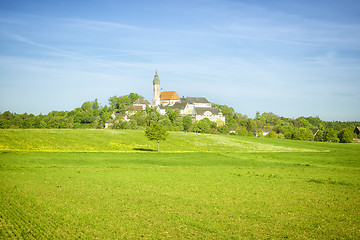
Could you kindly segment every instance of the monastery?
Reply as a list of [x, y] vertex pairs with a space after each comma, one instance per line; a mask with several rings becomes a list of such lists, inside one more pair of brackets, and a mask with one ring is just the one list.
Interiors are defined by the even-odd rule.
[[[183, 116], [187, 115], [192, 117], [193, 121], [198, 121], [202, 119], [207, 118], [211, 121], [215, 122], [219, 125], [223, 125], [225, 122], [225, 116], [216, 108], [212, 107], [212, 104], [204, 97], [185, 97], [179, 98], [178, 94], [174, 91], [163, 91], [160, 88], [160, 81], [156, 70], [156, 72], [153, 81], [153, 98], [151, 106], [155, 108], [160, 114], [165, 115], [166, 113], [166, 108], [178, 109], [180, 111], [180, 115]], [[150, 106], [150, 102], [146, 100], [136, 100], [133, 104], [125, 107], [126, 114], [113, 112], [112, 119], [107, 120], [105, 124], [105, 128], [112, 126], [118, 119], [122, 119], [125, 121], [131, 121], [128, 117], [134, 115], [136, 111], [141, 111], [145, 110], [147, 106]]]
[[206, 118], [210, 120], [219, 124], [225, 124], [225, 118], [221, 112], [216, 108], [212, 107], [212, 104], [204, 97], [186, 97], [179, 98], [178, 94], [174, 91], [164, 91], [160, 90], [160, 81], [156, 70], [156, 72], [153, 81], [153, 96], [152, 107], [156, 107], [157, 111], [164, 116], [166, 112], [166, 108], [170, 107], [173, 109], [179, 109], [182, 116], [188, 115], [192, 117], [196, 121]]

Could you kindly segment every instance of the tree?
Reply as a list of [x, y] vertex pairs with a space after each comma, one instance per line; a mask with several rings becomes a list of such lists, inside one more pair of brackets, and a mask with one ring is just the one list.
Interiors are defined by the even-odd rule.
[[255, 117], [256, 120], [259, 120], [261, 115], [259, 111], [257, 111]]
[[308, 122], [308, 120], [303, 117], [300, 117], [294, 120], [294, 126], [298, 128], [302, 128], [300, 127], [306, 128], [310, 128], [314, 127]]
[[96, 99], [92, 102], [91, 102], [92, 104], [93, 114], [96, 116], [100, 115], [100, 107], [97, 99]]
[[311, 131], [312, 130], [307, 129], [303, 127], [299, 128], [296, 128], [293, 134], [293, 139], [296, 140], [306, 140], [308, 141], [313, 139], [313, 135]]
[[142, 111], [136, 111], [138, 112], [134, 112], [136, 113], [130, 117], [133, 120], [137, 122], [135, 123], [139, 126], [145, 126], [147, 122], [146, 121], [146, 114], [147, 116], [146, 112]]
[[211, 122], [208, 118], [204, 118], [200, 120], [195, 122], [194, 132], [205, 133], [209, 133], [211, 127], [216, 128], [216, 123], [214, 124], [215, 126], [213, 126], [213, 122]]
[[349, 129], [343, 129], [338, 135], [338, 137], [340, 141], [340, 143], [352, 143], [353, 141], [353, 132]]
[[172, 109], [171, 107], [167, 107], [165, 111], [166, 111], [166, 114], [172, 123], [176, 122], [175, 121], [178, 117], [179, 115], [180, 117], [180, 110], [178, 109]]
[[184, 116], [183, 119], [183, 123], [184, 131], [188, 131], [192, 124], [192, 118], [189, 116]]
[[328, 142], [338, 142], [340, 141], [338, 137], [337, 138], [337, 134], [336, 130], [332, 129], [334, 128], [329, 128], [328, 130], [327, 128], [325, 135], [324, 140]]
[[166, 139], [168, 135], [166, 128], [156, 121], [152, 121], [150, 125], [145, 130], [145, 136], [150, 140], [155, 140], [157, 143], [157, 150], [159, 153], [159, 141], [163, 140], [167, 140]]
[[248, 119], [246, 125], [246, 129], [248, 132], [252, 132], [255, 127], [256, 129], [256, 126], [255, 121], [254, 121], [250, 119]]
[[218, 132], [225, 134], [228, 134], [229, 132], [229, 127], [226, 125], [222, 125], [218, 127]]
[[324, 132], [321, 130], [319, 130], [315, 136], [314, 139], [316, 141], [320, 141], [320, 142], [324, 141]]

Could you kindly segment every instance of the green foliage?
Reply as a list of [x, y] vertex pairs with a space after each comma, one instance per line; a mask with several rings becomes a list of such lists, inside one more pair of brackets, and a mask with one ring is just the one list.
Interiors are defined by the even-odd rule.
[[229, 132], [229, 127], [227, 125], [223, 125], [218, 127], [218, 132], [224, 134], [228, 134]]
[[178, 117], [175, 121], [173, 125], [174, 126], [174, 130], [177, 131], [184, 131], [184, 128], [183, 119], [184, 121], [183, 117]]
[[263, 131], [261, 129], [257, 129], [255, 135], [257, 137], [263, 137]]
[[195, 122], [193, 131], [195, 132], [202, 133], [211, 133], [209, 132], [218, 133], [213, 130], [216, 129], [216, 123], [212, 122], [207, 118], [204, 118], [200, 120]]
[[166, 128], [156, 121], [152, 121], [150, 125], [145, 130], [145, 135], [149, 140], [153, 140], [157, 142], [157, 149], [159, 152], [159, 141], [163, 140], [167, 140], [166, 139], [168, 135]]
[[[294, 119], [284, 117], [280, 117], [271, 112], [256, 112], [255, 118], [251, 119], [244, 115], [235, 112], [233, 108], [225, 105], [214, 104], [212, 105], [222, 112], [226, 119], [225, 125], [205, 120], [200, 121], [193, 123], [192, 116], [181, 116], [179, 110], [168, 107], [165, 115], [160, 115], [155, 108], [147, 107], [145, 111], [139, 111], [131, 116], [127, 116], [133, 121], [129, 122], [117, 122], [113, 129], [134, 129], [149, 126], [152, 121], [158, 121], [170, 131], [178, 131], [220, 134], [229, 134], [229, 129], [240, 129], [245, 128], [248, 136], [252, 136], [253, 132], [258, 128], [258, 137], [261, 130], [267, 131], [272, 130], [276, 133], [278, 138], [282, 138], [298, 140], [312, 140], [314, 137], [309, 135], [310, 128], [318, 129], [325, 134], [317, 134], [314, 140], [318, 141], [337, 142], [350, 142], [349, 134], [344, 132], [340, 133], [345, 129], [349, 129], [353, 130], [355, 127], [360, 126], [360, 122], [341, 122], [337, 121], [331, 122], [322, 121], [319, 117], [301, 117]], [[99, 129], [104, 128], [106, 120], [111, 119], [112, 112], [125, 113], [125, 106], [132, 104], [138, 99], [144, 99], [141, 95], [134, 93], [118, 97], [114, 96], [109, 98], [109, 102], [110, 106], [100, 106], [97, 100], [84, 102], [80, 107], [70, 111], [52, 111], [46, 115], [20, 114], [12, 113], [8, 111], [0, 114], [0, 128], [4, 129], [53, 128], [88, 128]], [[274, 137], [273, 133], [266, 137]], [[245, 132], [240, 135], [246, 135]]]
[[271, 138], [277, 138], [277, 135], [275, 131], [270, 131], [269, 134], [266, 135], [266, 137]]
[[254, 120], [248, 119], [246, 123], [246, 129], [248, 132], [252, 132], [256, 127], [256, 124]]
[[184, 131], [188, 131], [192, 125], [192, 118], [189, 116], [184, 116], [183, 119], [183, 123]]
[[267, 113], [268, 112], [264, 112], [261, 116], [259, 120], [264, 122], [265, 124], [265, 126], [275, 125], [279, 118], [280, 117], [271, 112]]
[[113, 109], [117, 109], [120, 113], [125, 113], [125, 106], [133, 104], [137, 99], [143, 100], [144, 99], [143, 96], [140, 95], [136, 93], [130, 93], [129, 95], [119, 96], [121, 97], [114, 96], [109, 98], [108, 100], [110, 105]]
[[236, 132], [237, 135], [242, 136], [248, 136], [249, 132], [244, 128], [240, 128], [242, 129], [238, 129]]
[[313, 139], [313, 135], [311, 131], [312, 130], [307, 129], [303, 127], [295, 129], [294, 133], [293, 134], [293, 139], [296, 140], [304, 140], [308, 141]]
[[324, 138], [324, 141], [329, 142], [338, 142], [340, 141], [338, 137], [337, 136], [337, 131], [335, 129], [331, 128], [330, 128], [326, 130]]
[[146, 118], [147, 114], [146, 112], [142, 111], [136, 111], [138, 112], [134, 112], [136, 113], [130, 117], [130, 118], [136, 122], [137, 126], [146, 126], [147, 124]]
[[121, 120], [115, 121], [115, 123], [109, 128], [114, 129], [137, 129], [138, 126], [137, 125], [135, 120], [126, 121], [119, 119]]
[[338, 137], [341, 143], [352, 143], [353, 141], [353, 131], [350, 129], [343, 129], [338, 135]]
[[324, 140], [324, 132], [321, 130], [319, 130], [315, 136], [314, 140], [316, 141], [323, 142]]
[[171, 107], [167, 107], [165, 111], [166, 111], [166, 114], [172, 123], [174, 123], [176, 119], [180, 116], [180, 110], [178, 109], [172, 109]]
[[165, 127], [166, 130], [169, 131], [173, 129], [173, 125], [169, 118], [166, 116], [161, 116], [161, 117], [158, 122], [164, 127]]
[[297, 128], [311, 128], [313, 127], [306, 118], [302, 117], [300, 117], [296, 119], [292, 122], [294, 122], [294, 126]]

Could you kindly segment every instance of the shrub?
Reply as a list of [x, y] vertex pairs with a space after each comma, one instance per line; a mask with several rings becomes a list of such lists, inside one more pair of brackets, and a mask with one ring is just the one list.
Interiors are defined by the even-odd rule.
[[270, 131], [269, 134], [266, 135], [267, 138], [277, 138], [276, 132], [272, 131]]
[[242, 136], [248, 136], [249, 132], [244, 128], [240, 128], [242, 129], [238, 129], [236, 132], [237, 135]]

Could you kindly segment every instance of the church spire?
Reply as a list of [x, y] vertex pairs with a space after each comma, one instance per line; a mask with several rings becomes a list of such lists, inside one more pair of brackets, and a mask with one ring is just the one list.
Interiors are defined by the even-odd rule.
[[160, 82], [157, 72], [157, 70], [156, 69], [155, 75], [153, 81], [153, 101], [152, 105], [153, 107], [156, 106], [160, 105]]
[[154, 84], [160, 84], [160, 81], [157, 73], [157, 69], [156, 72], [154, 76], [153, 83]]

